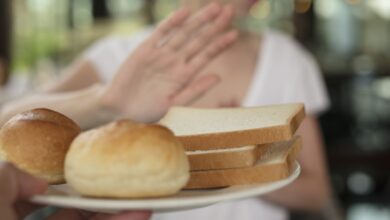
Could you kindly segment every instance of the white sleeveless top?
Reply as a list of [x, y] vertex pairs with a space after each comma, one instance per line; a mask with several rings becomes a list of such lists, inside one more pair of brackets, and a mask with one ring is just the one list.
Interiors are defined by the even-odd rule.
[[[306, 111], [310, 114], [316, 114], [328, 108], [329, 104], [328, 98], [318, 66], [312, 56], [308, 53], [293, 39], [281, 33], [274, 31], [266, 31], [263, 35], [263, 39], [260, 54], [254, 76], [247, 94], [243, 103], [244, 106], [253, 106], [297, 102], [301, 102], [305, 103]], [[251, 198], [244, 200], [221, 203], [206, 207], [192, 210], [169, 213], [157, 213], [153, 215], [152, 220], [171, 220], [169, 219], [198, 220], [208, 219], [217, 220], [284, 220], [288, 219], [288, 213], [284, 208], [267, 202], [258, 198]], [[110, 81], [121, 64], [134, 49], [153, 31], [149, 29], [138, 34], [131, 38], [124, 38], [112, 37], [104, 39], [94, 45], [84, 53], [84, 58], [92, 62], [94, 66], [99, 73], [103, 81]]]

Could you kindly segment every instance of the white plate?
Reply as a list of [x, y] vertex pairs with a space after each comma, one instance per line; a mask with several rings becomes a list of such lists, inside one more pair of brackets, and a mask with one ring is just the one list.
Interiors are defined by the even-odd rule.
[[300, 175], [300, 166], [296, 162], [293, 172], [288, 178], [278, 181], [263, 184], [239, 186], [234, 186], [220, 189], [200, 190], [184, 190], [173, 196], [163, 198], [143, 199], [117, 199], [95, 198], [82, 197], [65, 184], [56, 186], [50, 186], [47, 192], [43, 195], [36, 196], [32, 198], [32, 202], [40, 204], [62, 207], [73, 208], [110, 213], [114, 213], [129, 210], [151, 210], [157, 212], [177, 211], [182, 210], [198, 208], [208, 206], [217, 203], [227, 201], [247, 198], [262, 195], [279, 189], [293, 182]]

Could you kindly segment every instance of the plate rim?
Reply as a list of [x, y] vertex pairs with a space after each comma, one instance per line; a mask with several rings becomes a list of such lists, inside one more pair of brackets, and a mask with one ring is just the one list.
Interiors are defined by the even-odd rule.
[[[179, 210], [191, 207], [199, 207], [211, 205], [216, 203], [242, 199], [250, 197], [258, 196], [275, 191], [288, 185], [295, 181], [299, 176], [301, 172], [301, 167], [298, 162], [295, 162], [293, 171], [288, 178], [277, 181], [266, 183], [253, 185], [258, 187], [245, 190], [244, 192], [236, 191], [213, 195], [194, 198], [186, 197], [179, 198], [171, 197], [152, 199], [131, 199], [125, 200], [121, 199], [76, 197], [63, 196], [57, 195], [39, 195], [35, 196], [30, 199], [31, 202], [43, 205], [48, 205], [69, 208], [104, 210], [113, 210], [117, 211], [128, 210], [175, 210]], [[241, 186], [232, 186], [227, 188], [239, 187], [243, 187]]]

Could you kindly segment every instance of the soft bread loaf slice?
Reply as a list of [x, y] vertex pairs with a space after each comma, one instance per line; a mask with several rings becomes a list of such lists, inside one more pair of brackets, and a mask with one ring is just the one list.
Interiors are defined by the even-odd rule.
[[188, 189], [199, 189], [223, 187], [237, 185], [245, 185], [262, 183], [280, 180], [286, 178], [291, 174], [294, 163], [301, 148], [302, 142], [300, 137], [295, 137], [291, 140], [286, 142], [273, 143], [270, 147], [260, 148], [262, 152], [260, 158], [254, 166], [250, 167], [234, 169], [213, 170], [205, 171], [195, 171], [191, 172], [191, 177], [185, 188]]
[[267, 145], [253, 145], [235, 148], [221, 149], [201, 151], [186, 151], [190, 164], [190, 171], [207, 170], [224, 169], [237, 168], [248, 167], [252, 166], [256, 163], [260, 156], [261, 148], [263, 147], [267, 147]]
[[305, 117], [305, 113], [303, 104], [285, 104], [278, 105], [244, 108], [230, 108], [208, 109], [203, 109], [183, 107], [173, 107], [159, 123], [171, 129], [183, 144], [187, 151], [216, 149], [260, 144], [271, 143], [281, 141], [286, 141], [292, 138], [299, 125]]

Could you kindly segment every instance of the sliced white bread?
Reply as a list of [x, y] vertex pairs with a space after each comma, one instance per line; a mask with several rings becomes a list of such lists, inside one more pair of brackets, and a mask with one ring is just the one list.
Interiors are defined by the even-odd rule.
[[235, 168], [239, 168], [253, 166], [256, 162], [260, 156], [261, 148], [263, 147], [267, 147], [267, 145], [264, 146], [260, 145], [253, 145], [249, 146], [224, 149], [220, 149], [201, 151], [186, 151], [190, 164], [190, 171], [206, 170], [225, 169]]
[[291, 139], [299, 125], [305, 117], [305, 113], [303, 104], [288, 104], [246, 108], [232, 108], [204, 109], [184, 107], [173, 107], [159, 123], [166, 126], [171, 129], [183, 144], [187, 151], [216, 149], [243, 146], [270, 143], [281, 141], [285, 141]]
[[293, 166], [302, 145], [301, 137], [294, 137], [292, 140], [285, 142], [272, 143], [270, 147], [260, 148], [262, 151], [260, 157], [254, 166], [242, 168], [217, 170], [199, 171], [195, 171], [191, 172], [191, 177], [185, 188], [188, 189], [199, 189], [223, 187], [237, 185], [245, 185], [262, 183], [280, 180], [286, 178], [291, 174]]

